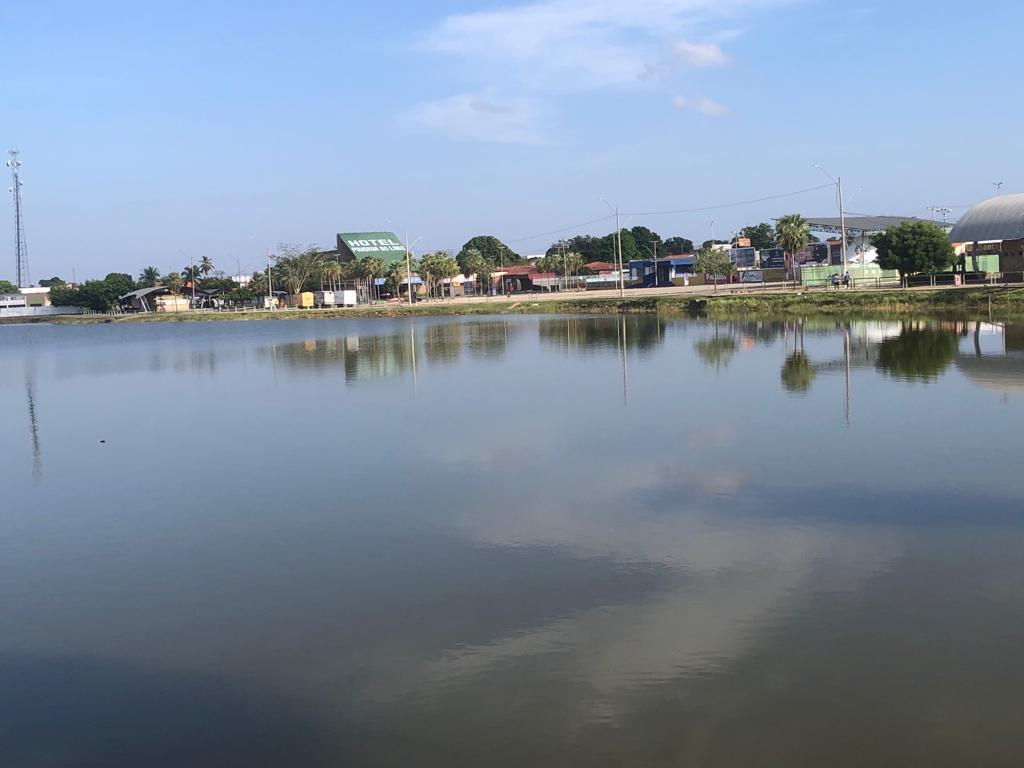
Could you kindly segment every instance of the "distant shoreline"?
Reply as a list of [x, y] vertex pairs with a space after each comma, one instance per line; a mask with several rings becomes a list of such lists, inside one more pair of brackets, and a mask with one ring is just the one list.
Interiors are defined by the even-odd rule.
[[396, 303], [368, 305], [345, 309], [218, 311], [108, 315], [104, 314], [0, 318], [0, 324], [44, 323], [58, 325], [233, 321], [466, 316], [506, 314], [656, 314], [669, 316], [704, 315], [715, 317], [737, 316], [790, 317], [797, 315], [843, 315], [868, 314], [889, 316], [952, 315], [988, 316], [990, 312], [1002, 319], [1024, 319], [1024, 285], [963, 288], [829, 291], [821, 289], [776, 291], [681, 292], [660, 294], [650, 291], [621, 297], [614, 296], [560, 295], [497, 297], [486, 300], [465, 300], [421, 302], [411, 306]]

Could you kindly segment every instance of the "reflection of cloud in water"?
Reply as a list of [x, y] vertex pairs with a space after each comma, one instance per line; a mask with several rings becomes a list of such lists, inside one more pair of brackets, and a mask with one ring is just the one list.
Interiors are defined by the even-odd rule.
[[[373, 683], [368, 695], [388, 701], [439, 685], [467, 687], [507, 666], [555, 654], [566, 669], [565, 677], [583, 682], [589, 690], [591, 717], [617, 717], [619, 706], [632, 706], [626, 692], [678, 678], [722, 672], [760, 643], [762, 635], [788, 620], [821, 590], [852, 591], [898, 556], [899, 548], [878, 529], [859, 529], [823, 521], [810, 525], [794, 525], [774, 516], [759, 520], [739, 514], [733, 502], [742, 492], [746, 478], [730, 466], [718, 471], [685, 470], [667, 461], [596, 459], [586, 468], [591, 481], [576, 483], [549, 471], [559, 451], [555, 437], [548, 441], [529, 434], [530, 451], [505, 441], [503, 452], [520, 456], [513, 473], [483, 471], [476, 482], [489, 490], [486, 505], [464, 504], [459, 523], [466, 536], [481, 546], [538, 547], [574, 552], [578, 557], [610, 558], [617, 562], [667, 567], [674, 576], [667, 587], [630, 603], [589, 609], [470, 646], [458, 647]], [[709, 437], [723, 448], [739, 436], [738, 428], [723, 425]], [[568, 503], [548, 485], [568, 482], [574, 491]], [[481, 467], [501, 467], [478, 455]], [[476, 498], [476, 487], [464, 488], [466, 498]]]

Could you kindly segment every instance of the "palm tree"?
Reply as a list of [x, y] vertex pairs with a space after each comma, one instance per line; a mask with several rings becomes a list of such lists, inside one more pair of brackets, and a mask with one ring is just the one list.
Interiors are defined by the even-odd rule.
[[438, 283], [440, 298], [443, 298], [443, 280], [450, 279], [460, 274], [460, 270], [458, 262], [446, 251], [437, 251], [436, 278]]
[[140, 274], [139, 281], [140, 286], [145, 288], [154, 287], [161, 276], [158, 268], [153, 266], [145, 267]]
[[810, 230], [807, 220], [799, 214], [788, 214], [777, 220], [776, 233], [779, 244], [790, 256], [794, 280], [796, 277], [796, 254], [805, 248], [810, 242]]
[[214, 271], [214, 265], [209, 256], [203, 256], [200, 261], [198, 267], [199, 272], [205, 277]]
[[375, 282], [377, 277], [385, 276], [386, 266], [383, 260], [378, 257], [368, 256], [360, 259], [361, 268], [365, 276], [369, 281], [371, 295], [379, 299], [379, 291], [376, 290]]
[[184, 266], [181, 271], [182, 278], [187, 282], [199, 281], [200, 273], [199, 266]]
[[341, 276], [342, 270], [340, 262], [333, 260], [324, 260], [320, 266], [319, 273], [322, 285], [325, 280], [331, 291], [337, 290], [337, 283]]
[[169, 272], [163, 279], [164, 286], [168, 288], [172, 294], [178, 294], [182, 287], [183, 282], [181, 274], [174, 272]]

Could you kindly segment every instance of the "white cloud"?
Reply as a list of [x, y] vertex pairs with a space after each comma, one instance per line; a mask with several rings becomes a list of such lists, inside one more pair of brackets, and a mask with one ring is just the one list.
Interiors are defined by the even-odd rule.
[[700, 98], [692, 99], [680, 96], [675, 96], [673, 100], [673, 106], [678, 110], [691, 110], [707, 116], [718, 117], [729, 116], [732, 112], [727, 106], [708, 98]]
[[[634, 83], [648, 76], [663, 57], [667, 41], [684, 36], [689, 40], [696, 34], [714, 40], [716, 22], [733, 17], [741, 9], [779, 4], [782, 0], [544, 0], [533, 3], [448, 16], [429, 33], [423, 43], [428, 49], [469, 58], [492, 65], [502, 74], [538, 88], [576, 90]], [[714, 42], [682, 42], [675, 55], [693, 66], [719, 66], [730, 59]]]
[[679, 59], [691, 66], [700, 68], [722, 66], [731, 63], [731, 58], [717, 45], [713, 43], [693, 43], [684, 40], [676, 43], [674, 50]]
[[[550, 94], [578, 93], [596, 89], [635, 87], [660, 88], [675, 76], [695, 77], [693, 70], [729, 65], [732, 60], [722, 46], [740, 33], [735, 23], [742, 12], [785, 4], [793, 0], [537, 0], [484, 10], [446, 16], [427, 32], [421, 42], [422, 49], [459, 58], [470, 78], [497, 90], [550, 100]], [[524, 98], [498, 103], [499, 110], [490, 108], [491, 102], [478, 96], [462, 95], [422, 105], [413, 115], [418, 122], [459, 138], [501, 142], [538, 143], [537, 101]], [[715, 116], [730, 114], [727, 108], [710, 99], [700, 99], [676, 106]]]
[[523, 98], [499, 101], [482, 94], [462, 94], [421, 104], [412, 111], [412, 118], [418, 123], [445, 133], [453, 138], [497, 143], [536, 144], [540, 142], [538, 110], [531, 100]]

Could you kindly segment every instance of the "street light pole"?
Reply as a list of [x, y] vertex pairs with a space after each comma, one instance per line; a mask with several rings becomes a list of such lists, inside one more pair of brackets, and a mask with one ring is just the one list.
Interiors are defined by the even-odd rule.
[[268, 247], [267, 256], [268, 268], [267, 272], [268, 290], [268, 297], [269, 309], [272, 311], [275, 307], [275, 303], [273, 295], [272, 276], [272, 260], [271, 251]]
[[841, 176], [837, 178], [837, 188], [839, 205], [841, 234], [842, 259], [844, 278], [848, 270], [847, 265], [847, 236], [845, 224], [845, 208], [842, 190], [842, 181]]
[[621, 236], [621, 229], [619, 223], [619, 211], [618, 207], [613, 207], [605, 198], [600, 198], [614, 213], [616, 228], [616, 243], [619, 274], [619, 286], [620, 298], [624, 296], [624, 269], [622, 253]]
[[407, 286], [408, 302], [409, 306], [413, 306], [411, 274], [411, 249], [409, 244], [408, 227], [405, 230], [405, 242], [406, 246], [405, 250], [407, 273]]
[[619, 211], [617, 207], [615, 211], [617, 235], [617, 243], [620, 285], [620, 298], [624, 296], [624, 270], [621, 235], [621, 228], [619, 225]]

